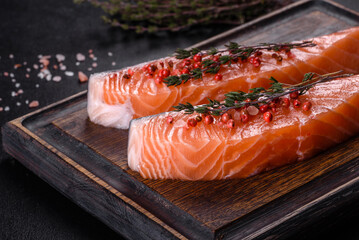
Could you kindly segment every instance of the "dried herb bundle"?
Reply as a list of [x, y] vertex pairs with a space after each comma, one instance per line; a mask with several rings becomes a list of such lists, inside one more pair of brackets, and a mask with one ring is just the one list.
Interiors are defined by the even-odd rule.
[[106, 15], [102, 16], [103, 20], [115, 27], [120, 27], [126, 30], [134, 30], [138, 33], [164, 31], [168, 30], [173, 31], [178, 31], [187, 27], [200, 24], [220, 23], [237, 25], [243, 23], [260, 15], [271, 11], [282, 6], [282, 2], [275, 0], [219, 0], [215, 1], [191, 0], [176, 1], [172, 0], [163, 0], [165, 1], [151, 0], [134, 1], [128, 0], [74, 0], [74, 2], [80, 4], [84, 2], [88, 2], [94, 6], [102, 8]]

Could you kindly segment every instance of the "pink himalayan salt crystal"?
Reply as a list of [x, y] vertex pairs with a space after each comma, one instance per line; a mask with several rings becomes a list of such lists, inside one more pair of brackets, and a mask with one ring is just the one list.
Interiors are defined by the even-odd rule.
[[29, 74], [25, 74], [25, 77], [28, 78], [31, 76]]
[[19, 89], [17, 93], [18, 94], [23, 94], [23, 90], [21, 89]]
[[50, 61], [46, 58], [44, 57], [40, 59], [39, 62], [42, 63], [45, 68], [47, 68], [47, 67], [50, 63]]
[[0, 112], [4, 111], [3, 110], [3, 107], [0, 107]]
[[92, 62], [92, 67], [95, 68], [97, 67], [97, 63], [95, 61], [93, 64]]
[[51, 79], [56, 82], [62, 81], [60, 80], [62, 79], [61, 76], [55, 76]]
[[61, 64], [60, 65], [60, 70], [65, 71], [67, 68], [65, 65]]
[[39, 102], [35, 100], [31, 102], [30, 102], [28, 106], [31, 108], [34, 108], [39, 106]]
[[5, 77], [9, 76], [9, 73], [8, 72], [4, 72], [4, 76], [7, 76]]
[[65, 60], [65, 56], [62, 54], [56, 54], [56, 56], [55, 56], [58, 62], [61, 62]]
[[88, 80], [88, 78], [86, 74], [84, 74], [81, 70], [80, 72], [79, 70], [78, 75], [79, 80], [81, 83], [89, 81]]
[[69, 77], [74, 76], [74, 72], [70, 71], [66, 71], [65, 74], [67, 76], [71, 76]]
[[80, 61], [85, 61], [86, 58], [85, 55], [81, 54], [82, 53], [77, 53], [76, 56], [77, 61], [82, 62]]

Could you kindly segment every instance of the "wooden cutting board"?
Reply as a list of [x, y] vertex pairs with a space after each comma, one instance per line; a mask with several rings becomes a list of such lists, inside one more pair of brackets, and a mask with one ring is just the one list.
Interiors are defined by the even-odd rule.
[[[116, 231], [130, 239], [245, 239], [289, 236], [343, 204], [359, 200], [359, 136], [354, 138], [310, 160], [287, 166], [246, 179], [237, 180], [189, 182], [169, 180], [145, 180], [127, 167], [127, 149], [128, 131], [102, 127], [89, 121], [86, 110], [86, 91], [7, 123], [3, 130], [3, 139], [4, 149], [51, 185]], [[305, 0], [294, 4], [198, 44], [195, 47], [221, 46], [230, 40], [248, 44], [263, 42], [282, 42], [305, 39], [359, 25], [359, 15], [332, 2], [314, 1]]]

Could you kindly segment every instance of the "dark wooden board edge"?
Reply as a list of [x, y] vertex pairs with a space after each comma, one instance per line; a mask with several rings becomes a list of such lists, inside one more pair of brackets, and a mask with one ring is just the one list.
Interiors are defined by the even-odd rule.
[[4, 150], [17, 159], [26, 167], [67, 197], [84, 209], [99, 219], [115, 231], [130, 239], [188, 239], [142, 207], [85, 169], [70, 158], [58, 151], [24, 127], [22, 125], [23, 118], [19, 118], [4, 125], [2, 138], [3, 140]]
[[77, 139], [70, 135], [64, 134], [61, 129], [52, 124], [48, 124], [40, 129], [40, 137], [50, 145], [57, 147], [62, 146], [58, 149], [64, 154], [70, 156], [80, 165], [97, 177], [104, 181], [115, 189], [131, 199], [144, 208], [151, 212], [168, 225], [180, 232], [185, 236], [189, 236], [195, 239], [214, 239], [214, 232], [191, 215], [175, 205], [156, 191], [139, 181], [125, 170], [108, 160], [86, 145], [81, 143]]
[[[341, 207], [353, 202], [359, 199], [359, 158], [356, 158], [329, 172], [315, 179], [301, 187], [296, 189], [280, 198], [273, 201], [238, 220], [231, 228], [227, 227], [216, 232], [217, 239], [268, 239], [276, 238], [284, 239], [292, 237], [319, 219], [323, 218]], [[283, 208], [287, 210], [283, 213]], [[329, 190], [327, 186], [331, 186]]]
[[[200, 228], [188, 217], [186, 212], [179, 210], [174, 206], [165, 210], [156, 210], [157, 204], [153, 205], [154, 202], [164, 206], [171, 206], [171, 203], [164, 200], [159, 197], [157, 192], [153, 192], [145, 186], [141, 187], [137, 182], [116, 165], [103, 159], [89, 148], [82, 149], [83, 143], [79, 146], [77, 142], [71, 139], [71, 135], [61, 134], [61, 130], [48, 123], [46, 126], [41, 127], [41, 132], [40, 136], [48, 143], [53, 146], [57, 145], [61, 146], [61, 150], [64, 154], [72, 157], [79, 164], [95, 175], [108, 183], [117, 190], [134, 200], [139, 204], [150, 211], [165, 222], [186, 236], [191, 236], [195, 239], [208, 239], [212, 238], [212, 234], [208, 232], [205, 228]], [[336, 148], [330, 150], [330, 157], [334, 153], [338, 158], [338, 153], [348, 151], [356, 147], [359, 138], [354, 138]], [[232, 232], [242, 224], [238, 222], [234, 224], [227, 225], [218, 232], [214, 233], [220, 236], [224, 232]], [[242, 219], [241, 222], [251, 222], [253, 218], [257, 218], [260, 224], [256, 224], [259, 226], [269, 217], [258, 217], [258, 214], [254, 215], [251, 213], [249, 218]], [[301, 201], [301, 204], [308, 204], [307, 201], [314, 201], [323, 194], [327, 192], [317, 192], [317, 196], [311, 196]], [[73, 100], [63, 106], [67, 107], [67, 114], [71, 108], [75, 110], [78, 109], [78, 106], [73, 106]], [[307, 186], [296, 189], [320, 189], [320, 185], [316, 187]], [[43, 121], [46, 123], [52, 122], [51, 116], [56, 114], [56, 113], [46, 115], [51, 118]], [[326, 184], [326, 187], [332, 189], [336, 187], [335, 184]], [[82, 98], [81, 102], [75, 104], [81, 106], [86, 99]], [[302, 205], [292, 206], [290, 209], [300, 208]], [[176, 224], [171, 223], [171, 217], [176, 220]], [[264, 206], [265, 211], [274, 207]], [[283, 206], [284, 201], [274, 205]], [[261, 211], [262, 216], [267, 216], [266, 212]], [[136, 196], [136, 194], [141, 194], [140, 200]], [[350, 161], [354, 157], [345, 157]], [[248, 232], [242, 227], [241, 232]], [[290, 200], [294, 203], [296, 199]], [[277, 221], [277, 219], [272, 218], [273, 221]], [[77, 151], [79, 147], [82, 151]], [[338, 175], [338, 180], [342, 177]], [[271, 222], [267, 221], [268, 225]], [[253, 230], [255, 228], [249, 227]]]
[[[62, 179], [61, 175], [66, 176], [70, 175], [75, 179], [74, 175], [81, 175], [81, 166], [74, 162], [72, 166], [63, 162], [66, 156], [58, 157], [55, 149], [50, 146], [41, 150], [45, 151], [35, 154], [30, 150], [41, 146], [41, 139], [40, 139], [23, 126], [23, 121], [29, 118], [41, 116], [41, 113], [34, 113], [27, 117], [17, 119], [5, 125], [4, 130], [4, 146], [7, 151], [18, 159], [27, 167], [83, 208], [87, 211], [89, 211], [116, 231], [130, 238], [136, 237], [138, 232], [135, 230], [136, 234], [124, 232], [121, 229], [132, 225], [127, 222], [115, 229], [112, 221], [108, 221], [101, 216], [104, 210], [99, 210], [100, 215], [92, 209], [97, 206], [92, 206], [82, 198], [78, 199], [79, 196], [75, 194], [73, 189], [68, 191], [68, 189], [61, 187], [63, 183], [58, 183], [57, 179]], [[297, 214], [289, 217], [284, 221], [279, 224], [274, 224], [263, 232], [263, 229], [253, 229], [253, 232], [249, 231], [251, 222], [262, 221], [264, 215], [272, 213], [286, 202], [291, 203], [290, 199], [295, 198], [298, 193], [305, 191], [310, 183], [300, 188], [290, 193], [283, 199], [279, 200], [283, 203], [274, 202], [270, 203], [272, 209], [270, 213], [264, 212], [264, 208], [268, 209], [267, 206], [254, 213], [247, 216], [250, 219], [240, 219], [238, 223], [234, 223], [216, 232], [216, 239], [237, 239], [239, 236], [250, 239], [258, 237], [273, 235], [277, 237], [287, 236], [288, 232], [284, 231], [289, 225], [308, 218], [308, 212], [322, 214], [322, 204], [330, 200], [320, 197], [312, 201], [296, 211]], [[345, 183], [329, 193], [323, 193], [336, 199], [335, 205], [327, 205], [325, 209], [329, 211], [332, 207], [337, 207], [342, 204], [338, 199], [342, 201], [348, 201], [348, 199], [358, 199], [358, 191], [352, 191], [348, 193], [347, 185]], [[80, 184], [70, 182], [68, 186], [81, 186], [86, 190], [82, 193], [88, 195], [88, 191], [92, 188], [94, 183], [95, 190], [100, 187], [104, 187], [103, 191], [109, 188], [106, 182], [103, 182], [104, 186], [98, 183], [97, 177], [89, 173], [88, 179]], [[352, 161], [322, 177], [325, 179], [333, 175], [332, 172], [342, 173], [344, 169], [351, 169], [353, 164], [358, 167], [358, 161]], [[49, 164], [53, 164], [55, 169], [57, 170], [56, 179], [52, 179], [53, 172], [48, 170], [48, 165], [44, 166], [43, 159], [51, 160]], [[101, 203], [102, 192], [91, 196], [85, 200], [94, 199]], [[350, 187], [357, 188], [358, 178], [350, 182]], [[112, 204], [110, 206], [127, 209], [126, 202], [125, 205], [117, 206]], [[76, 100], [78, 96], [63, 102], [65, 104]], [[25, 161], [21, 161], [25, 157], [33, 159], [33, 162]], [[111, 191], [106, 194], [116, 198]], [[180, 233], [178, 239], [186, 239]], [[321, 177], [312, 182], [323, 181]], [[172, 237], [162, 235], [163, 238], [172, 239]], [[359, 171], [349, 171], [356, 174]], [[140, 226], [137, 221], [136, 217], [136, 226]], [[316, 189], [315, 185], [309, 188]], [[128, 217], [127, 213], [121, 215]], [[111, 201], [106, 200], [106, 205]], [[339, 198], [344, 194], [345, 198]], [[337, 175], [331, 179], [336, 179]], [[88, 180], [92, 181], [90, 185]], [[22, 151], [23, 155], [19, 155]], [[244, 226], [241, 222], [245, 222]], [[109, 211], [112, 215], [112, 210]]]
[[359, 12], [354, 11], [345, 7], [342, 5], [330, 0], [302, 0], [293, 3], [280, 9], [274, 11], [270, 13], [244, 24], [207, 39], [187, 48], [189, 49], [194, 48], [207, 49], [213, 46], [213, 43], [226, 43], [233, 39], [234, 35], [238, 35], [240, 33], [245, 34], [245, 32], [253, 28], [257, 25], [265, 26], [270, 24], [278, 20], [281, 20], [282, 16], [281, 14], [285, 12], [287, 14], [294, 13], [298, 10], [307, 9], [314, 6], [321, 7], [328, 10], [333, 12], [337, 12], [348, 18], [355, 20], [359, 20]]

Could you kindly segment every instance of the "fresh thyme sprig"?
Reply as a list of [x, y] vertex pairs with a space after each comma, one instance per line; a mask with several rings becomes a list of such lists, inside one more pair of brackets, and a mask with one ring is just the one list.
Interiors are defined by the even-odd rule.
[[[247, 60], [250, 56], [258, 54], [262, 50], [274, 51], [277, 52], [282, 50], [287, 52], [294, 48], [313, 47], [317, 45], [311, 41], [301, 41], [303, 42], [289, 43], [262, 43], [258, 45], [248, 46], [244, 46], [237, 44], [239, 43], [231, 42], [226, 45], [226, 49], [220, 50], [213, 48], [209, 50], [202, 51], [197, 48], [193, 48], [188, 50], [182, 49], [177, 49], [175, 52], [175, 57], [178, 59], [187, 59], [193, 57], [197, 54], [204, 56], [210, 55], [217, 56], [217, 60], [215, 60], [208, 58], [201, 62], [201, 68], [195, 68], [190, 71], [189, 74], [185, 74], [170, 76], [164, 79], [164, 83], [168, 86], [177, 86], [181, 84], [186, 82], [191, 79], [203, 79], [203, 73], [215, 74], [219, 72], [221, 66], [225, 64], [230, 64], [238, 62], [240, 60]], [[227, 52], [229, 54], [221, 55], [219, 54]]]
[[243, 57], [245, 58], [254, 53], [261, 50], [272, 50], [276, 51], [285, 50], [289, 50], [295, 48], [312, 47], [317, 45], [311, 41], [300, 41], [302, 42], [290, 43], [261, 43], [257, 45], [247, 46], [241, 45], [235, 42], [230, 42], [225, 45], [226, 49], [222, 49], [220, 50], [216, 48], [212, 47], [211, 49], [202, 51], [197, 48], [193, 48], [188, 50], [184, 49], [177, 49], [174, 56], [178, 59], [183, 59], [191, 57], [199, 53], [203, 55], [215, 55], [219, 53], [228, 52], [235, 54], [241, 54], [237, 57]]
[[[338, 78], [351, 76], [353, 74], [340, 74], [342, 71], [330, 73], [321, 75], [316, 73], [309, 73], [305, 74], [301, 83], [293, 85], [278, 82], [275, 78], [271, 77], [271, 86], [267, 89], [261, 87], [249, 89], [252, 92], [246, 93], [242, 91], [237, 91], [226, 93], [224, 101], [220, 102], [216, 100], [208, 99], [209, 103], [204, 105], [194, 106], [188, 102], [185, 104], [180, 103], [179, 105], [173, 107], [177, 111], [184, 111], [186, 114], [201, 113], [217, 116], [221, 115], [231, 109], [236, 109], [244, 107], [253, 106], [259, 108], [260, 104], [267, 104], [276, 99], [297, 91], [300, 96], [306, 93], [308, 89], [319, 83], [326, 82]], [[249, 99], [252, 101], [247, 101]]]

